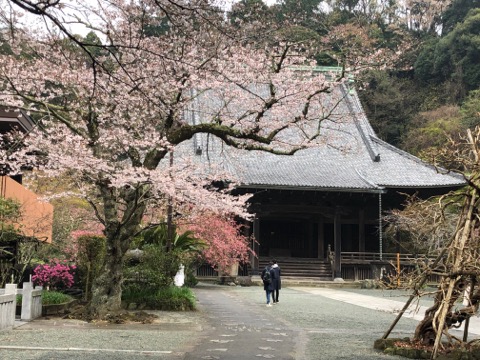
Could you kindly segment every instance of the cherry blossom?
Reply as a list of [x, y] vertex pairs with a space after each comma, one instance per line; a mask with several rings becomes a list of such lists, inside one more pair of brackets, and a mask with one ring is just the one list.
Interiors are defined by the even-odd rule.
[[[176, 209], [193, 204], [192, 213], [224, 214], [248, 218], [245, 203], [249, 195], [232, 196], [231, 192], [238, 180], [229, 168], [229, 159], [218, 163], [196, 159], [190, 142], [198, 136], [210, 136], [222, 145], [241, 149], [269, 151], [278, 154], [292, 154], [301, 149], [316, 145], [321, 134], [319, 124], [326, 119], [335, 120], [335, 109], [342, 97], [331, 89], [345, 81], [343, 71], [321, 72], [312, 70], [312, 56], [321, 44], [290, 42], [271, 29], [267, 38], [250, 41], [255, 29], [233, 27], [224, 20], [223, 13], [204, 0], [182, 1], [155, 0], [131, 1], [118, 0], [83, 2], [2, 0], [0, 19], [5, 30], [0, 35], [0, 43], [10, 50], [0, 54], [0, 105], [12, 110], [23, 109], [29, 112], [37, 125], [23, 139], [24, 149], [13, 158], [6, 152], [0, 152], [0, 158], [11, 163], [12, 172], [20, 171], [22, 161], [28, 160], [31, 166], [48, 176], [70, 175], [78, 178], [79, 187], [69, 190], [87, 198], [104, 229], [107, 242], [107, 254], [101, 274], [95, 281], [90, 309], [92, 316], [101, 316], [111, 310], [120, 308], [123, 257], [135, 235], [139, 233], [151, 208], [167, 203]], [[90, 41], [71, 33], [72, 23], [93, 30], [101, 41]], [[26, 12], [43, 21], [21, 24]], [[222, 189], [211, 185], [219, 181], [228, 185]], [[151, 219], [157, 223], [164, 219]]]

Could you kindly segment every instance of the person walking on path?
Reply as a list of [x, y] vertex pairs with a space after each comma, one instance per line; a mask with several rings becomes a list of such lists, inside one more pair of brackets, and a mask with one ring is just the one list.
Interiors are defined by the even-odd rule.
[[274, 262], [270, 261], [269, 263], [261, 273], [261, 277], [263, 281], [264, 287], [265, 292], [266, 290], [266, 306], [270, 307], [271, 306], [272, 306], [271, 300], [271, 296], [274, 288], [274, 278], [275, 274], [272, 267]]
[[272, 270], [274, 271], [273, 283], [273, 287], [272, 298], [273, 304], [278, 304], [279, 300], [279, 292], [281, 288], [281, 270], [276, 260], [273, 260]]

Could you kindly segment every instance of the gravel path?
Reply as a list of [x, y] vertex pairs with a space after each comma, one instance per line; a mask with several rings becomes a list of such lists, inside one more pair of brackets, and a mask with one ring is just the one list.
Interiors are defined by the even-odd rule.
[[[264, 358], [306, 360], [335, 360], [339, 359], [360, 360], [395, 359], [372, 350], [373, 342], [384, 334], [395, 318], [395, 313], [373, 310], [339, 301], [300, 289], [286, 288], [281, 290], [279, 304], [269, 308], [265, 306], [264, 290], [260, 287], [233, 287], [202, 285], [195, 288], [199, 301], [199, 311], [184, 313], [159, 312], [158, 321], [150, 325], [120, 325], [88, 324], [76, 321], [50, 320], [38, 320], [10, 331], [0, 333], [0, 359], [23, 360], [77, 359], [82, 360], [133, 360], [150, 358], [165, 359], [225, 359], [234, 360]], [[417, 321], [403, 317], [389, 337], [409, 337], [413, 334]], [[341, 289], [353, 297], [357, 293], [374, 297], [386, 297], [382, 291]], [[399, 296], [391, 299], [399, 302]]]
[[21, 360], [79, 359], [84, 360], [120, 360], [143, 359], [149, 357], [171, 359], [183, 359], [185, 353], [195, 346], [206, 324], [204, 314], [197, 312], [152, 312], [159, 316], [153, 324], [144, 324], [116, 325], [100, 323], [87, 323], [76, 320], [66, 320], [58, 318], [40, 319], [21, 326], [11, 331], [0, 332], [0, 359]]
[[[281, 319], [287, 327], [297, 332], [297, 348], [296, 359], [303, 360], [323, 359], [328, 360], [344, 359], [357, 360], [395, 359], [395, 357], [387, 356], [377, 352], [373, 348], [373, 342], [384, 334], [395, 318], [395, 314], [376, 311], [340, 302], [316, 295], [292, 289], [287, 288], [281, 290], [279, 305], [268, 309], [274, 317]], [[232, 290], [240, 297], [254, 306], [263, 306], [263, 291], [255, 288], [236, 288]], [[404, 337], [411, 336], [417, 323], [414, 319], [401, 319], [390, 337]]]

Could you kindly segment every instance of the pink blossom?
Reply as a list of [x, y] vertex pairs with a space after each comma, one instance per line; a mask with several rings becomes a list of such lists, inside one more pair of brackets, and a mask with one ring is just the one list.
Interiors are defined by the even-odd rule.
[[249, 245], [250, 241], [249, 237], [242, 234], [242, 225], [238, 224], [233, 218], [212, 213], [204, 213], [193, 218], [191, 223], [182, 226], [182, 228], [188, 229], [194, 233], [196, 237], [206, 242], [208, 247], [202, 251], [202, 258], [220, 272], [224, 272], [233, 264], [238, 262], [243, 263], [249, 263], [249, 254], [254, 254]]
[[73, 286], [74, 282], [74, 278], [73, 274], [76, 267], [75, 265], [68, 265], [66, 261], [54, 259], [50, 264], [38, 265], [34, 270], [34, 274], [32, 278], [33, 283], [37, 285], [53, 288], [59, 288], [64, 287], [69, 288]]

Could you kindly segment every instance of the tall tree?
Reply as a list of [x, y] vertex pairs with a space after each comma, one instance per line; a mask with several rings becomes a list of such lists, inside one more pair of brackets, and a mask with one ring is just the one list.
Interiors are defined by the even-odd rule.
[[437, 40], [432, 40], [423, 50], [415, 64], [415, 73], [418, 79], [422, 81], [433, 83], [451, 82], [457, 85], [456, 92], [453, 99], [458, 102], [464, 98], [468, 91], [473, 90], [478, 88], [480, 84], [480, 66], [478, 62], [480, 55], [480, 51], [478, 47], [478, 42], [480, 38], [478, 31], [480, 24], [480, 9], [474, 9], [468, 13], [463, 22], [457, 24], [452, 31], [443, 37]]
[[320, 7], [324, 0], [280, 0], [273, 8], [276, 12], [277, 19], [281, 21], [285, 21], [293, 25], [299, 25], [313, 30], [324, 31], [326, 26], [323, 24], [325, 20], [325, 14]]
[[422, 99], [411, 80], [404, 78], [400, 79], [394, 75], [390, 75], [382, 71], [376, 71], [367, 73], [364, 77], [367, 84], [360, 93], [360, 97], [366, 113], [374, 129], [379, 137], [392, 144], [397, 145], [401, 144], [402, 137], [413, 115], [418, 109]]
[[463, 125], [468, 128], [473, 129], [480, 126], [480, 90], [472, 90], [468, 95], [461, 107], [462, 121]]
[[[0, 103], [9, 107], [26, 109], [38, 118], [38, 125], [25, 141], [42, 156], [39, 166], [51, 176], [67, 171], [83, 181], [76, 192], [86, 196], [103, 226], [107, 244], [102, 272], [93, 285], [90, 315], [99, 317], [120, 308], [123, 258], [134, 236], [146, 226], [150, 207], [167, 200], [175, 206], [188, 206], [190, 211], [212, 211], [247, 216], [243, 208], [245, 198], [229, 196], [229, 189], [212, 186], [213, 180], [235, 179], [223, 169], [204, 168], [190, 158], [178, 158], [183, 144], [201, 133], [216, 137], [225, 145], [250, 150], [262, 150], [280, 154], [290, 154], [311, 144], [319, 135], [318, 124], [329, 115], [336, 102], [321, 100], [340, 79], [326, 81], [325, 74], [313, 72], [301, 77], [294, 66], [312, 64], [312, 54], [318, 50], [307, 43], [276, 37], [274, 28], [264, 41], [248, 41], [255, 32], [254, 24], [248, 24], [238, 29], [224, 21], [223, 14], [203, 0], [180, 2], [157, 0], [134, 2], [121, 0], [99, 1], [96, 7], [89, 2], [79, 6], [71, 20], [58, 3], [34, 3], [24, 0], [9, 0], [0, 12], [10, 31], [4, 35], [16, 56], [0, 56]], [[23, 28], [14, 20], [19, 8], [41, 17], [48, 26], [40, 29]], [[68, 27], [72, 21], [94, 29], [103, 43], [73, 36]], [[285, 142], [285, 132], [295, 131], [300, 135], [295, 142]], [[81, 18], [79, 14], [89, 14], [92, 22]], [[186, 121], [201, 116], [202, 121]], [[91, 50], [100, 47], [101, 52]], [[80, 50], [86, 55], [78, 56]]]
[[480, 8], [480, 0], [454, 0], [445, 10], [442, 15], [442, 34], [445, 35], [452, 31], [458, 23], [463, 22], [469, 11], [472, 9]]
[[228, 13], [228, 17], [233, 24], [237, 24], [239, 25], [244, 22], [263, 22], [267, 21], [272, 20], [272, 14], [268, 6], [261, 0], [242, 0], [233, 4], [231, 9]]

